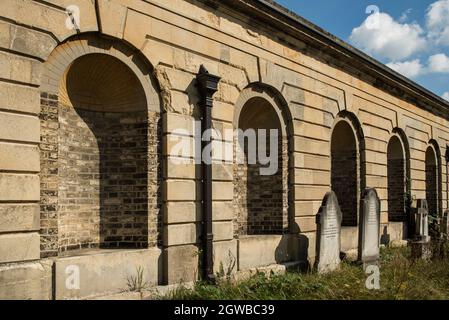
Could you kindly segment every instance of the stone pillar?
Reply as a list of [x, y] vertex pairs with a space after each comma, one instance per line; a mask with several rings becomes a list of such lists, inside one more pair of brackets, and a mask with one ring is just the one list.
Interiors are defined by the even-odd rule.
[[198, 124], [193, 116], [167, 112], [163, 116], [163, 156], [164, 160], [163, 211], [163, 257], [164, 261], [163, 282], [169, 284], [194, 281], [198, 279], [199, 271], [200, 244], [199, 239], [201, 232], [201, 188], [200, 180], [201, 174], [199, 165], [195, 164], [195, 150], [199, 141]]
[[[40, 259], [40, 239], [39, 235], [40, 223], [39, 216], [40, 182], [39, 175], [40, 167], [39, 158], [40, 124], [39, 119], [40, 101], [39, 92], [34, 88], [15, 85], [11, 83], [1, 82], [0, 87], [0, 103], [2, 107], [0, 114], [0, 229], [0, 263], [17, 262]], [[31, 72], [31, 70], [16, 70], [14, 66], [21, 66], [22, 57], [14, 56], [18, 63], [6, 63], [5, 67], [9, 74], [24, 73]], [[38, 67], [37, 61], [34, 67]]]

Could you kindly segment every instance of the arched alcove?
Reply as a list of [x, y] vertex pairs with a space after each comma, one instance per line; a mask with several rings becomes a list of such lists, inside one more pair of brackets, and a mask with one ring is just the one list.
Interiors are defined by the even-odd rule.
[[68, 68], [61, 82], [59, 97], [59, 182], [60, 246], [67, 250], [98, 245], [105, 248], [146, 247], [148, 239], [148, 183], [147, 138], [148, 124], [145, 94], [137, 78], [126, 65], [114, 57], [102, 54], [89, 54], [76, 59]]
[[332, 131], [331, 146], [331, 184], [332, 190], [336, 193], [343, 216], [342, 221], [342, 226], [357, 226], [358, 218], [359, 173], [359, 158], [357, 137], [352, 127], [348, 121], [342, 120], [337, 122]]
[[406, 222], [406, 193], [407, 189], [406, 182], [406, 156], [404, 146], [399, 136], [393, 135], [389, 141], [387, 149], [387, 170], [388, 192], [388, 213], [389, 221], [396, 222]]
[[53, 256], [87, 248], [141, 248], [154, 247], [160, 244], [161, 215], [160, 210], [161, 147], [160, 98], [155, 84], [150, 75], [152, 68], [140, 53], [122, 41], [95, 34], [82, 34], [59, 45], [44, 64], [41, 91], [41, 178], [43, 182], [41, 190], [41, 240], [42, 256]]
[[[245, 153], [241, 163], [237, 163], [237, 176], [239, 180], [236, 192], [239, 199], [241, 212], [238, 218], [239, 233], [246, 235], [282, 234], [288, 226], [288, 201], [287, 178], [288, 162], [287, 143], [279, 116], [274, 107], [265, 99], [261, 97], [253, 97], [246, 102], [241, 110], [238, 121], [238, 128], [245, 134], [244, 145], [240, 146]], [[268, 166], [260, 162], [259, 154], [261, 143], [266, 145], [266, 155], [277, 154], [275, 167], [277, 167], [274, 173], [263, 174], [261, 169]], [[270, 130], [276, 130], [277, 138], [274, 144], [270, 144]], [[260, 130], [266, 130], [266, 141], [260, 140]], [[249, 147], [252, 142], [254, 148]], [[255, 163], [250, 159], [256, 159]], [[270, 149], [274, 146], [276, 150]]]
[[438, 187], [439, 183], [438, 166], [438, 157], [437, 152], [434, 145], [430, 144], [426, 149], [425, 160], [425, 173], [426, 181], [425, 179], [426, 193], [426, 197], [428, 205], [429, 213], [432, 214], [437, 215], [439, 211], [438, 200], [439, 202], [439, 189]]

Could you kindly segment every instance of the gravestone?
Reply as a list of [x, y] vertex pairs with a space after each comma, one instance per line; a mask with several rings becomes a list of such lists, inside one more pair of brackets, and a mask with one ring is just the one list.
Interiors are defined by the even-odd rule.
[[426, 200], [424, 199], [419, 199], [417, 203], [416, 227], [416, 238], [417, 240], [421, 240], [426, 242], [430, 240], [429, 238], [428, 231], [428, 205]]
[[374, 188], [369, 188], [364, 191], [362, 202], [362, 212], [360, 224], [360, 228], [358, 252], [359, 254], [358, 260], [363, 262], [365, 268], [365, 266], [378, 263], [380, 252], [380, 211], [381, 211], [379, 198], [377, 192]]
[[444, 239], [448, 240], [449, 238], [449, 210], [445, 210], [443, 214], [442, 225], [442, 229], [441, 231], [443, 235]]
[[318, 234], [317, 237], [317, 268], [319, 273], [324, 273], [332, 271], [338, 268], [340, 264], [341, 225], [342, 215], [336, 195], [332, 190], [325, 195], [317, 217]]
[[412, 252], [412, 257], [415, 259], [422, 259], [429, 260], [432, 256], [432, 252], [431, 247], [430, 238], [428, 234], [428, 207], [426, 199], [419, 199], [417, 202], [417, 207], [415, 221], [416, 221], [415, 226], [415, 239], [411, 242]]

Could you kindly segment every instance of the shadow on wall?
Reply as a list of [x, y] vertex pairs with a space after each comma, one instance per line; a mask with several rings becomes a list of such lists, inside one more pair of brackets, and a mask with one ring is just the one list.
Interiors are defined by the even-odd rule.
[[310, 270], [312, 261], [310, 261], [308, 251], [309, 253], [310, 239], [305, 235], [300, 233], [299, 225], [295, 222], [292, 230], [299, 230], [299, 233], [283, 234], [275, 251], [275, 260], [277, 264], [280, 264], [288, 262], [299, 262], [299, 268], [302, 270]]
[[60, 90], [61, 107], [60, 118], [60, 170], [60, 204], [63, 247], [67, 250], [93, 247], [110, 248], [145, 248], [149, 245], [157, 245], [161, 220], [158, 214], [148, 216], [160, 208], [157, 182], [161, 174], [161, 169], [157, 158], [160, 151], [159, 137], [160, 123], [159, 118], [148, 113], [146, 97], [139, 80], [129, 68], [116, 58], [102, 54], [89, 54], [74, 61], [64, 76], [63, 86]]

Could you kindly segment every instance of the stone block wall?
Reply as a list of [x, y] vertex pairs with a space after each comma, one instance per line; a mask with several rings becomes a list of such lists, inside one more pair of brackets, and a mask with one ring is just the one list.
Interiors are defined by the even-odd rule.
[[[198, 277], [201, 252], [201, 176], [194, 160], [194, 152], [181, 156], [171, 153], [172, 139], [192, 140], [195, 136], [193, 121], [201, 118], [195, 76], [202, 63], [212, 73], [222, 78], [214, 98], [213, 119], [215, 128], [220, 131], [237, 127], [234, 110], [249, 87], [264, 98], [266, 91], [275, 92], [269, 100], [282, 103], [289, 116], [287, 120], [289, 152], [288, 179], [282, 179], [287, 185], [289, 201], [282, 203], [293, 217], [289, 227], [299, 237], [303, 258], [313, 262], [316, 237], [315, 217], [323, 197], [332, 185], [331, 132], [342, 113], [349, 114], [360, 124], [358, 139], [363, 140], [364, 156], [356, 172], [362, 172], [366, 187], [375, 187], [381, 200], [381, 224], [389, 225], [389, 200], [387, 146], [393, 132], [400, 129], [409, 144], [411, 194], [416, 198], [433, 198], [432, 177], [426, 175], [425, 153], [430, 141], [440, 149], [438, 156], [444, 155], [444, 148], [449, 142], [449, 122], [443, 111], [447, 105], [416, 95], [399, 83], [393, 85], [376, 76], [363, 73], [363, 62], [327, 54], [319, 39], [288, 34], [274, 15], [268, 21], [250, 16], [251, 25], [244, 12], [238, 13], [221, 1], [152, 0], [148, 1], [98, 1], [98, 13], [90, 0], [72, 0], [83, 12], [83, 21], [76, 39], [77, 30], [66, 29], [67, 16], [62, 1], [50, 1], [51, 7], [41, 1], [0, 1], [0, 49], [0, 223], [0, 264], [57, 255], [59, 242], [58, 199], [61, 195], [58, 179], [61, 150], [57, 134], [60, 109], [57, 105], [57, 89], [64, 71], [77, 57], [92, 52], [110, 54], [125, 62], [145, 85], [148, 110], [162, 110], [161, 114], [148, 114], [147, 219], [137, 224], [147, 224], [147, 243], [151, 246], [160, 245], [162, 249], [161, 268], [165, 283], [194, 280]], [[240, 234], [234, 224], [236, 213], [233, 204], [236, 180], [233, 175], [233, 160], [217, 156], [213, 168], [214, 247], [215, 266], [228, 263], [229, 255], [239, 258]], [[446, 166], [437, 171], [438, 206], [446, 210]], [[274, 260], [270, 252], [263, 260], [250, 262], [252, 266]], [[98, 32], [99, 27], [110, 43], [92, 33], [86, 38], [85, 33]], [[215, 140], [232, 146], [234, 140], [221, 136]], [[268, 248], [276, 248], [277, 237], [273, 237]], [[139, 211], [146, 205], [139, 202], [134, 208]], [[170, 160], [180, 158], [184, 162], [176, 164]], [[179, 134], [178, 128], [185, 128], [187, 133]]]

